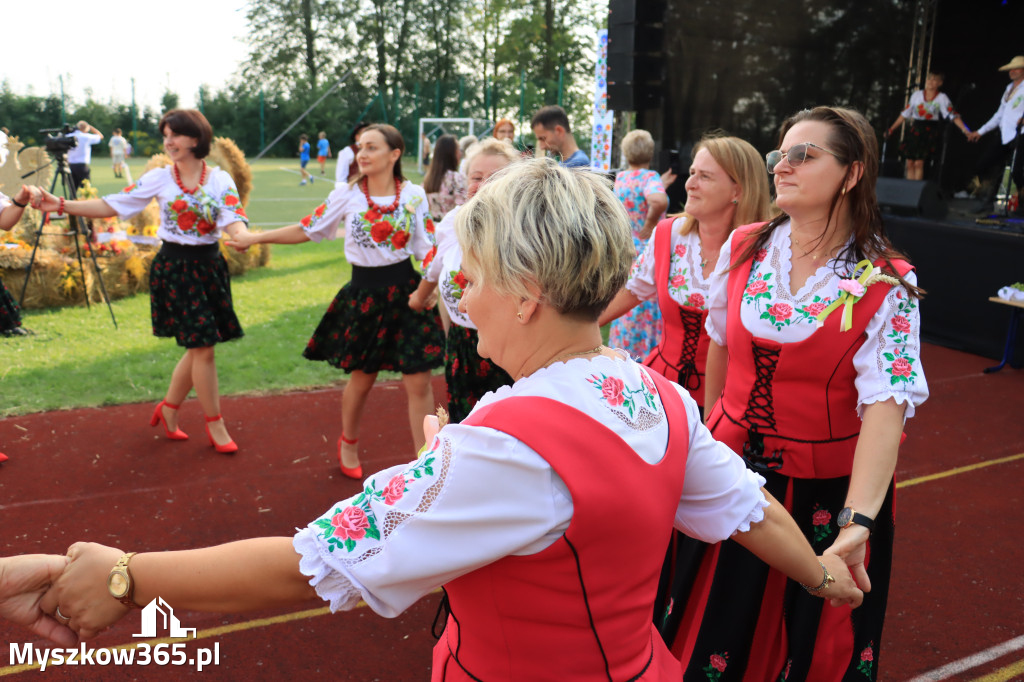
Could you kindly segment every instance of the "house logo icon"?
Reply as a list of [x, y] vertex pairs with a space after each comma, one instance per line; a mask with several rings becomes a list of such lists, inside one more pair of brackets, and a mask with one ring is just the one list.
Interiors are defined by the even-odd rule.
[[185, 628], [181, 627], [179, 619], [174, 615], [173, 608], [160, 597], [156, 597], [142, 609], [141, 616], [142, 627], [140, 633], [132, 635], [135, 637], [156, 638], [158, 629], [157, 621], [158, 613], [162, 618], [162, 629], [167, 631], [169, 637], [182, 637], [187, 638], [190, 634], [194, 638], [196, 634], [196, 628]]

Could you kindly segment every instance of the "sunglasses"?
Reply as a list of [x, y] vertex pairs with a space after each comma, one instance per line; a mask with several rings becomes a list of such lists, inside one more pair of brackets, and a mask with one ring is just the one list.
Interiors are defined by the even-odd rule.
[[768, 153], [765, 158], [768, 172], [774, 174], [776, 166], [785, 158], [793, 168], [800, 166], [808, 159], [808, 149], [812, 147], [819, 150], [826, 152], [841, 160], [841, 157], [836, 153], [812, 143], [808, 142], [793, 145], [786, 153], [779, 150], [775, 150]]

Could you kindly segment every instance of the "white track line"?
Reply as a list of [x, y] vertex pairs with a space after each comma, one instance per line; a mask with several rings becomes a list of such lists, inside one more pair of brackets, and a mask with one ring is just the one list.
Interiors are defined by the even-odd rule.
[[909, 682], [934, 682], [940, 680], [944, 680], [997, 659], [1007, 654], [1024, 648], [1024, 635], [972, 655], [950, 663], [934, 670], [927, 672], [908, 681]]

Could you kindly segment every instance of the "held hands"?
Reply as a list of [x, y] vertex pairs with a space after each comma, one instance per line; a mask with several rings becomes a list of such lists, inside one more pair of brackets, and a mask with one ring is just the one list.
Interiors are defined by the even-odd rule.
[[123, 554], [121, 550], [93, 543], [74, 543], [67, 552], [68, 563], [63, 572], [39, 603], [44, 612], [54, 614], [59, 605], [61, 614], [71, 620], [66, 625], [83, 640], [93, 638], [131, 610], [113, 598], [107, 588], [107, 575]]
[[35, 208], [43, 211], [56, 213], [60, 208], [61, 204], [60, 199], [41, 187], [35, 186], [23, 186], [24, 189], [28, 189], [31, 197], [30, 204]]
[[820, 592], [818, 596], [829, 600], [832, 606], [848, 605], [853, 608], [859, 607], [863, 600], [865, 591], [870, 591], [870, 585], [866, 584], [863, 591], [858, 585], [844, 561], [839, 557], [827, 551], [819, 558], [835, 581]]
[[977, 142], [981, 138], [981, 134], [976, 131], [966, 132], [966, 137], [969, 142]]
[[255, 234], [246, 229], [241, 229], [236, 232], [225, 241], [225, 244], [239, 252], [245, 252], [251, 246], [257, 243]]
[[35, 634], [46, 638], [62, 646], [74, 646], [78, 640], [73, 630], [53, 617], [55, 606], [47, 608], [45, 597], [66, 566], [67, 558], [63, 556], [35, 554], [0, 558], [0, 617], [27, 628]]
[[[842, 565], [848, 568], [850, 573], [858, 586], [865, 592], [871, 591], [871, 584], [864, 564], [867, 550], [867, 541], [870, 534], [868, 528], [854, 524], [841, 530], [834, 543], [824, 553], [822, 560], [826, 557], [836, 558], [842, 561]], [[831, 597], [835, 606], [835, 597]], [[826, 566], [831, 565], [826, 561]]]
[[435, 297], [423, 294], [418, 288], [410, 294], [408, 300], [409, 308], [417, 312], [421, 312], [427, 309], [434, 307], [436, 301]]

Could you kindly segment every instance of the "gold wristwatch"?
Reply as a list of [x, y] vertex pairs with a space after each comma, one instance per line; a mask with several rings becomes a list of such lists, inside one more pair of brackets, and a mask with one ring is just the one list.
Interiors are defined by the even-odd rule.
[[129, 561], [136, 555], [135, 551], [123, 555], [111, 570], [108, 576], [107, 585], [109, 593], [122, 604], [131, 608], [139, 608], [133, 599], [134, 587], [132, 576], [128, 567]]

